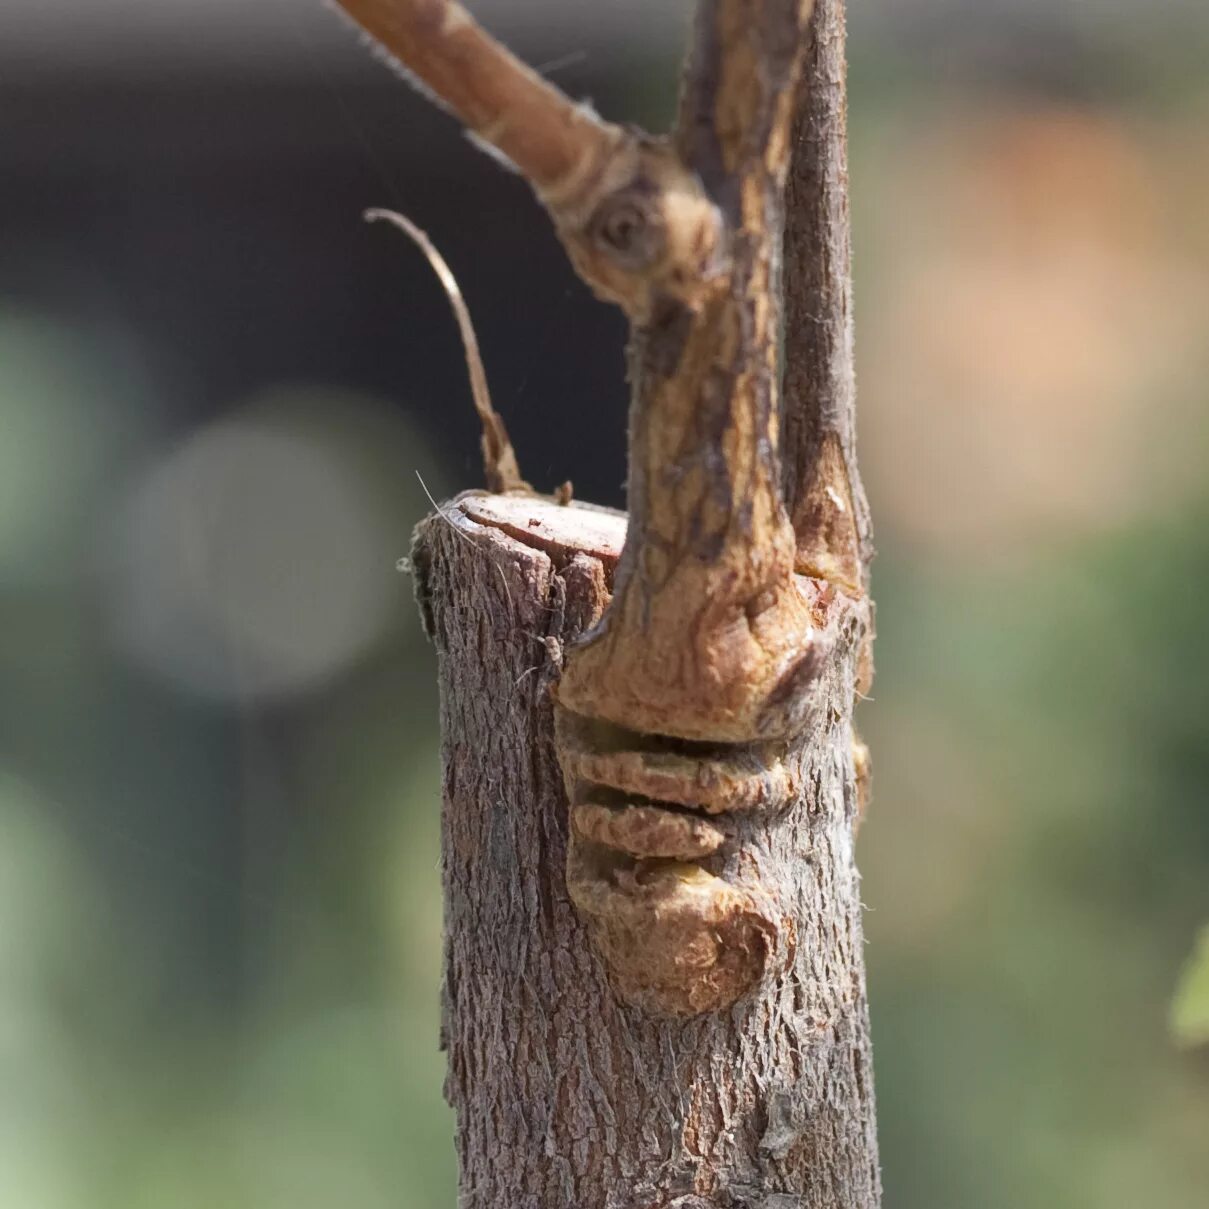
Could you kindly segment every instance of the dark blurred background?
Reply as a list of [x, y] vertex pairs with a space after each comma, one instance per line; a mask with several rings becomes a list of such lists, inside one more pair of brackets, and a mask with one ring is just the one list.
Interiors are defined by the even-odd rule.
[[[572, 477], [579, 497], [620, 505], [624, 470], [623, 322], [577, 282], [531, 196], [381, 65], [319, 0], [2, 0], [0, 30], [0, 1205], [7, 1209], [447, 1209], [455, 1203], [452, 1134], [436, 1043], [440, 929], [435, 668], [397, 562], [429, 501], [480, 482], [475, 425], [456, 330], [432, 274], [401, 236], [358, 218], [367, 205], [397, 206], [427, 228], [458, 274], [476, 320], [491, 383], [529, 477], [546, 489]], [[1209, 13], [1202, 0], [864, 0], [851, 14], [851, 114], [862, 456], [878, 527], [879, 678], [861, 721], [875, 753], [876, 801], [860, 838], [885, 1179], [895, 1209], [1191, 1209], [1209, 1197], [1209, 1056], [1172, 1032], [1172, 997], [1209, 904]], [[534, 63], [612, 117], [663, 129], [670, 119], [689, 1], [485, 0], [469, 7]], [[1176, 1032], [1194, 1042], [1196, 1007], [1185, 994]]]

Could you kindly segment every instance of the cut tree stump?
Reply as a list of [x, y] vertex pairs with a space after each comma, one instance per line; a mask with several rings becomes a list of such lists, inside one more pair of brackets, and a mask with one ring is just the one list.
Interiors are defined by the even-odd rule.
[[599, 620], [607, 602], [627, 523], [622, 513], [534, 496], [466, 493], [418, 526], [412, 554], [417, 596], [425, 626], [439, 653], [443, 775], [442, 855], [445, 925], [442, 1043], [448, 1054], [447, 1096], [456, 1111], [461, 1209], [873, 1209], [880, 1201], [859, 883], [852, 852], [859, 811], [851, 714], [860, 650], [869, 626], [867, 602], [804, 579], [827, 640], [814, 725], [779, 754], [781, 808], [733, 811], [708, 817], [725, 836], [721, 849], [702, 861], [732, 885], [757, 887], [772, 921], [764, 974], [756, 987], [725, 1010], [684, 1017], [649, 1012], [622, 999], [567, 892], [568, 803], [555, 742], [553, 691], [564, 651]]

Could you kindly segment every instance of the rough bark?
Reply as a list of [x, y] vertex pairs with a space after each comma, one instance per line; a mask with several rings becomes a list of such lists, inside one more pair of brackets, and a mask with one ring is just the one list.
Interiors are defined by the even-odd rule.
[[[843, 4], [826, 0], [701, 0], [675, 133], [663, 140], [611, 125], [569, 102], [492, 41], [453, 0], [339, 0], [478, 134], [514, 160], [534, 185], [580, 275], [633, 321], [628, 518], [529, 494], [466, 494], [418, 528], [414, 551], [419, 603], [440, 655], [445, 781], [443, 852], [446, 900], [445, 1041], [450, 1056], [449, 1097], [457, 1109], [462, 1202], [469, 1209], [874, 1209], [879, 1193], [855, 844], [868, 761], [852, 727], [854, 703], [870, 672], [869, 519], [855, 465], [843, 107]], [[791, 223], [783, 246], [790, 149], [795, 150]], [[782, 402], [782, 263], [789, 271]]]
[[439, 653], [444, 772], [443, 855], [446, 925], [443, 1043], [449, 1054], [448, 1098], [457, 1110], [462, 1209], [871, 1209], [879, 1200], [858, 879], [852, 855], [856, 796], [849, 725], [861, 613], [840, 605], [834, 657], [822, 675], [818, 725], [783, 754], [793, 800], [772, 816], [758, 809], [710, 817], [728, 836], [717, 871], [722, 878], [757, 884], [778, 902], [786, 949], [777, 973], [727, 1010], [686, 1018], [654, 1014], [621, 998], [568, 895], [564, 870], [569, 823], [550, 695], [561, 649], [595, 621], [605, 606], [624, 527], [623, 516], [533, 499], [468, 494], [417, 530], [415, 565], [420, 608]]
[[796, 115], [792, 138], [793, 149], [787, 190], [784, 253], [785, 325], [785, 480], [791, 515], [798, 538], [797, 570], [864, 589], [873, 552], [870, 512], [857, 470], [855, 439], [855, 389], [846, 118], [845, 0], [817, 0], [803, 96]]

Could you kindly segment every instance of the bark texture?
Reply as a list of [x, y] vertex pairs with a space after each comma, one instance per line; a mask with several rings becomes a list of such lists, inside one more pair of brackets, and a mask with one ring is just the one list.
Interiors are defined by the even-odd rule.
[[[778, 926], [776, 970], [728, 1010], [683, 1019], [651, 1013], [622, 999], [567, 892], [564, 867], [569, 825], [563, 775], [555, 745], [551, 693], [562, 647], [598, 619], [606, 604], [624, 530], [624, 516], [536, 499], [469, 494], [419, 526], [413, 554], [421, 612], [439, 653], [444, 772], [443, 853], [446, 923], [443, 1042], [449, 1053], [448, 1098], [457, 1110], [462, 1209], [865, 1209], [880, 1203], [857, 877], [852, 852], [857, 803], [850, 718], [858, 651], [866, 620], [862, 605], [824, 585], [817, 590], [832, 638], [813, 727], [781, 752], [779, 797], [791, 786], [788, 802], [776, 811], [729, 811], [709, 819], [726, 837], [712, 861], [728, 884], [758, 886]], [[760, 802], [759, 766], [748, 769], [751, 802]]]
[[803, 96], [795, 118], [786, 202], [787, 219], [784, 247], [785, 331], [785, 484], [798, 547], [797, 570], [864, 590], [873, 553], [870, 513], [857, 469], [855, 438], [855, 390], [848, 176], [845, 29], [845, 0], [816, 0]]
[[606, 123], [543, 82], [493, 41], [454, 0], [338, 0], [478, 135], [513, 160], [534, 186], [580, 275], [632, 319], [629, 517], [522, 493], [463, 495], [418, 528], [414, 549], [419, 604], [440, 656], [444, 774], [443, 856], [446, 918], [444, 1041], [449, 1053], [448, 1095], [457, 1110], [462, 1209], [876, 1209], [880, 1196], [855, 844], [869, 760], [853, 729], [853, 704], [870, 677], [869, 523], [855, 462], [843, 84], [843, 3], [831, 0], [701, 0], [674, 133], [664, 140]]

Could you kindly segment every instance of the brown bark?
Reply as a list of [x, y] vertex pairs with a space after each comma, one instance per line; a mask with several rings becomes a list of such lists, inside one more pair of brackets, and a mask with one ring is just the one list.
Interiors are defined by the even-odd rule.
[[493, 492], [532, 491], [532, 487], [521, 478], [515, 451], [503, 420], [492, 404], [473, 323], [455, 276], [425, 232], [400, 213], [371, 207], [365, 214], [366, 221], [387, 221], [404, 232], [421, 250], [445, 291], [455, 317], [463, 344], [472, 397], [481, 428], [481, 446], [487, 489]]
[[[458, 1112], [463, 1205], [475, 1209], [790, 1209], [873, 1209], [880, 1199], [854, 838], [869, 765], [851, 724], [855, 697], [869, 670], [868, 517], [855, 465], [843, 117], [843, 7], [831, 0], [702, 0], [675, 133], [665, 141], [599, 122], [527, 72], [449, 0], [340, 0], [475, 129], [517, 161], [533, 182], [580, 274], [633, 320], [629, 518], [526, 494], [466, 494], [418, 528], [414, 558], [421, 609], [440, 654], [445, 777], [446, 1013], [450, 1098]], [[781, 401], [782, 261], [790, 274], [785, 349], [788, 395]], [[791, 148], [794, 214], [782, 245]]]
[[569, 823], [549, 690], [558, 673], [558, 652], [601, 614], [619, 548], [625, 518], [538, 499], [470, 494], [419, 527], [415, 551], [418, 598], [440, 658], [444, 776], [443, 853], [446, 922], [443, 1042], [449, 1054], [448, 1097], [457, 1110], [461, 1207], [479, 1209], [873, 1209], [879, 1199], [858, 883], [852, 852], [856, 800], [849, 726], [856, 652], [850, 639], [822, 674], [819, 726], [785, 749], [780, 766], [795, 792], [791, 805], [773, 815], [757, 809], [761, 794], [753, 789], [748, 810], [710, 816], [728, 838], [717, 871], [721, 879], [757, 883], [780, 904], [784, 956], [777, 973], [728, 1009], [686, 1018], [648, 1012], [620, 995], [568, 895], [564, 869]]

